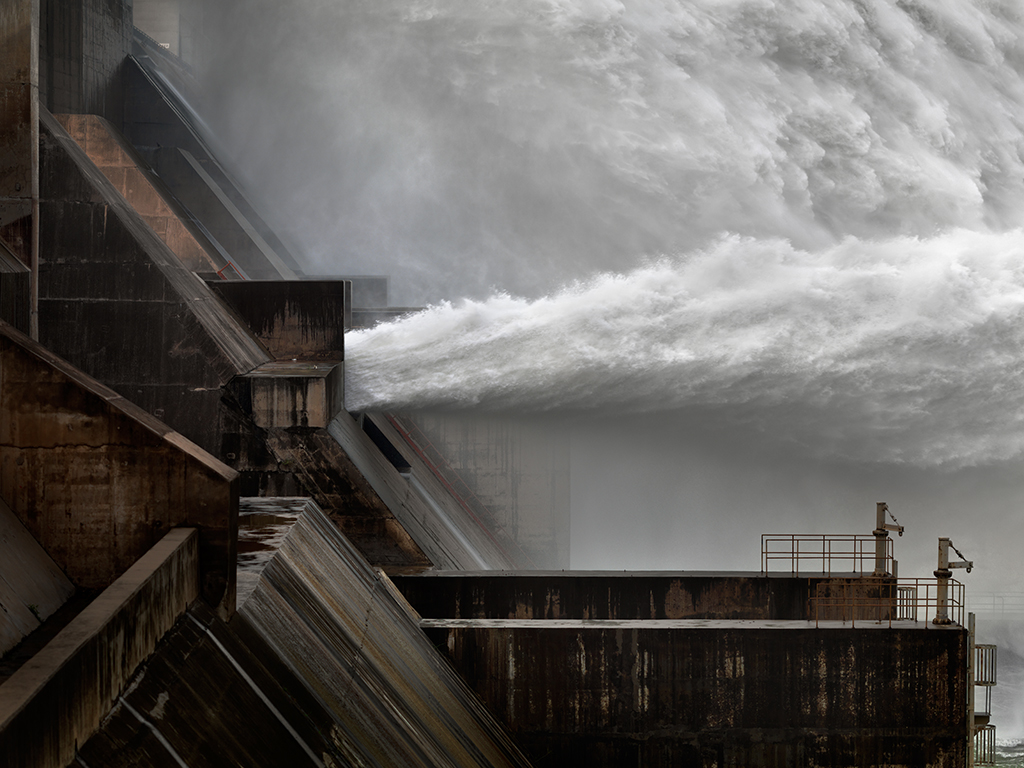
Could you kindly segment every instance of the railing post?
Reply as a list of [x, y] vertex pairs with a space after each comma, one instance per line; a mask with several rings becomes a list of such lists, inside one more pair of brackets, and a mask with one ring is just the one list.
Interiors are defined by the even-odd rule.
[[949, 549], [952, 545], [951, 539], [947, 537], [938, 537], [938, 566], [934, 574], [937, 580], [937, 598], [936, 615], [932, 622], [937, 625], [947, 625], [952, 623], [948, 615], [948, 583], [952, 573], [950, 568], [965, 568], [969, 573], [973, 566], [973, 562], [969, 561], [949, 562]]
[[968, 654], [967, 687], [968, 691], [967, 712], [968, 732], [967, 737], [968, 741], [967, 748], [967, 768], [973, 768], [974, 762], [975, 740], [976, 729], [975, 724], [975, 681], [976, 677], [975, 662], [975, 613], [968, 613]]

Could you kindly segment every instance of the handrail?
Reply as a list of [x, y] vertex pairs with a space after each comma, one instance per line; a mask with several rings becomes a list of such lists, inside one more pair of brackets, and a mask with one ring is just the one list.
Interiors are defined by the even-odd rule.
[[[913, 578], [900, 579], [888, 578], [876, 579], [850, 578], [837, 579], [816, 585], [820, 593], [809, 598], [810, 610], [817, 628], [820, 621], [849, 621], [853, 627], [858, 621], [892, 626], [894, 622], [930, 622], [940, 604], [939, 579]], [[946, 601], [947, 615], [953, 624], [962, 626], [964, 615], [964, 584], [949, 578]]]
[[996, 765], [996, 729], [994, 725], [989, 724], [979, 728], [975, 731], [973, 743], [974, 751], [974, 757], [973, 764], [976, 766], [983, 766]]
[[[876, 539], [875, 535], [847, 534], [762, 534], [762, 553], [761, 572], [766, 574], [772, 569], [773, 563], [789, 563], [780, 570], [797, 575], [810, 572], [844, 576], [860, 573], [873, 573], [875, 566], [875, 555]], [[885, 560], [887, 570], [892, 572], [892, 540], [887, 538]]]
[[995, 686], [997, 682], [997, 646], [993, 644], [975, 644], [975, 675], [974, 684], [980, 686]]

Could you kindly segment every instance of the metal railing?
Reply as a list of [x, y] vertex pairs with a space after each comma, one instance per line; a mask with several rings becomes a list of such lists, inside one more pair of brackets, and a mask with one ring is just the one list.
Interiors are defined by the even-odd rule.
[[[858, 622], [892, 626], [893, 622], [931, 622], [940, 603], [939, 579], [912, 578], [902, 579], [885, 578], [879, 579], [850, 578], [831, 580], [817, 585], [818, 594], [810, 597], [810, 613], [817, 627], [820, 621], [849, 621], [853, 627]], [[963, 625], [964, 613], [964, 585], [950, 578], [947, 582], [946, 614], [953, 624]]]
[[995, 686], [997, 682], [997, 646], [993, 644], [975, 644], [975, 660], [974, 683], [978, 686]]
[[1017, 619], [1024, 617], [1024, 593], [972, 593], [968, 601], [970, 610], [980, 616]]
[[981, 727], [975, 731], [973, 743], [974, 749], [974, 759], [973, 763], [975, 766], [992, 765], [996, 765], [996, 729], [994, 725], [989, 724]]
[[[793, 534], [762, 534], [761, 559], [761, 572], [788, 572], [795, 575], [813, 573], [847, 576], [852, 574], [873, 573], [875, 566], [875, 553], [876, 539], [875, 535]], [[885, 565], [887, 571], [892, 572], [892, 539], [886, 539]]]

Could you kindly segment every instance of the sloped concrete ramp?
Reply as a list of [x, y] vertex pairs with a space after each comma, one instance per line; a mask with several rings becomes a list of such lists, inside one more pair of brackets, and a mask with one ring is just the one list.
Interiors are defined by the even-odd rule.
[[383, 573], [372, 569], [316, 505], [307, 499], [245, 499], [242, 503], [239, 549], [239, 610], [228, 625], [200, 605], [175, 628], [108, 717], [101, 731], [81, 748], [79, 764], [91, 766], [283, 766], [528, 766], [521, 752], [419, 629], [419, 618]]

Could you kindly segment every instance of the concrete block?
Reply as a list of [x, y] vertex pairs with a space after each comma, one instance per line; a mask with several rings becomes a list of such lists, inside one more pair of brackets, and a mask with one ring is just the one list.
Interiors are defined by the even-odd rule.
[[343, 409], [344, 397], [343, 364], [331, 364], [308, 362], [275, 362], [265, 364], [236, 380], [231, 386], [244, 410], [251, 415], [258, 426], [265, 428], [313, 427], [326, 428], [333, 418]]

